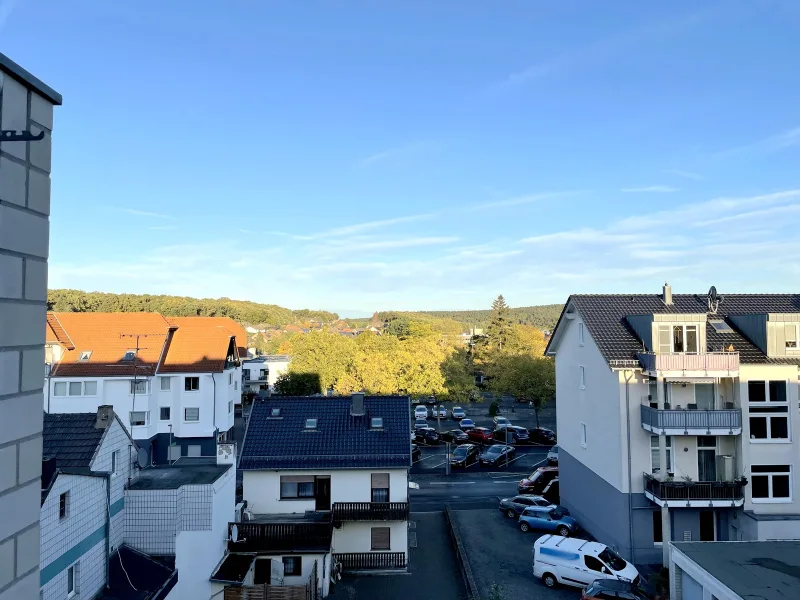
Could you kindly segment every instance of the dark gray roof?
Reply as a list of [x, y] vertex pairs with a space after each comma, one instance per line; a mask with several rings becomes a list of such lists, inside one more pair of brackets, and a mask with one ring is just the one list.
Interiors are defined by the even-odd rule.
[[29, 72], [6, 56], [0, 52], [0, 69], [8, 73], [16, 79], [28, 87], [35, 90], [53, 104], [58, 105], [62, 105], [62, 96]]
[[97, 413], [84, 413], [52, 414], [44, 413], [43, 428], [43, 458], [56, 457], [56, 468], [88, 468], [106, 429], [95, 427]]
[[[408, 396], [366, 396], [364, 401], [366, 416], [350, 416], [351, 398], [347, 397], [272, 397], [258, 400], [254, 403], [244, 441], [239, 466], [243, 470], [274, 469], [371, 468], [410, 467], [410, 404]], [[371, 417], [383, 417], [383, 428], [377, 431], [370, 428]], [[318, 418], [316, 431], [305, 430], [306, 418]], [[271, 408], [280, 408], [280, 418], [271, 417]]]
[[173, 568], [168, 567], [164, 563], [123, 544], [111, 557], [109, 563], [109, 586], [103, 589], [97, 600], [164, 600], [177, 583], [179, 573]]
[[686, 542], [674, 543], [675, 547], [696, 563], [721, 583], [743, 598], [755, 598], [766, 600], [785, 600], [797, 598], [800, 587], [800, 541], [754, 541], [752, 542]]
[[[660, 295], [629, 295], [571, 295], [555, 329], [560, 326], [567, 308], [572, 305], [577, 309], [594, 341], [607, 361], [618, 360], [636, 360], [638, 352], [642, 352], [642, 344], [627, 322], [627, 317], [633, 315], [656, 314], [708, 313], [707, 295], [674, 294], [672, 305], [664, 305]], [[709, 323], [707, 327], [707, 342], [710, 347], [732, 344], [739, 353], [741, 363], [796, 364], [799, 359], [785, 358], [769, 358], [737, 329], [727, 317], [734, 315], [784, 313], [800, 313], [800, 294], [726, 294], [715, 315], [708, 317], [724, 319], [734, 332], [720, 335]], [[548, 352], [555, 338], [554, 335], [548, 344]]]
[[215, 571], [210, 577], [210, 581], [222, 583], [242, 583], [250, 569], [257, 556], [253, 553], [229, 553], [223, 559]]
[[133, 490], [162, 489], [177, 489], [185, 485], [199, 485], [210, 484], [214, 482], [233, 466], [231, 465], [180, 463], [176, 462], [175, 464], [150, 467], [139, 472], [138, 478], [131, 483], [128, 489]]

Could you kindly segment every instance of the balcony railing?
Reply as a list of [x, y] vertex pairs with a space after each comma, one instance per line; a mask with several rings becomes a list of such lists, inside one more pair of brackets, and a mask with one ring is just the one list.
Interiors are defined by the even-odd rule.
[[333, 503], [333, 520], [338, 522], [355, 521], [401, 521], [408, 520], [409, 516], [409, 506], [407, 502], [344, 502], [344, 503]]
[[262, 383], [267, 381], [267, 379], [266, 375], [262, 377], [262, 376], [252, 378], [248, 376], [244, 375], [242, 380], [246, 383], [253, 383], [262, 382]]
[[741, 433], [742, 425], [741, 409], [703, 410], [660, 410], [642, 404], [641, 409], [641, 420], [643, 428], [649, 431], [659, 433], [663, 431], [669, 435], [737, 435]]
[[711, 482], [677, 481], [660, 481], [650, 473], [644, 473], [644, 482], [645, 494], [656, 503], [674, 507], [689, 506], [693, 507], [704, 506], [739, 506], [743, 504], [745, 481], [715, 481]]
[[679, 372], [737, 372], [739, 368], [739, 352], [711, 352], [709, 353], [639, 353], [638, 357], [645, 371], [654, 372], [660, 371]]
[[399, 569], [406, 569], [406, 554], [403, 552], [367, 552], [365, 553], [356, 553], [334, 554], [332, 558], [341, 562], [343, 571], [368, 570]]
[[[229, 523], [228, 536], [228, 550], [232, 552], [281, 552], [330, 551], [332, 531], [332, 522], [310, 523], [265, 523], [239, 522]], [[233, 541], [232, 529], [235, 524], [237, 528], [236, 541]]]

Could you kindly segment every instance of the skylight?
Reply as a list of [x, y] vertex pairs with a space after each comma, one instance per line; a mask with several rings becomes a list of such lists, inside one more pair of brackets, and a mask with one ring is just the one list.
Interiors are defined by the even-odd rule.
[[92, 351], [82, 351], [79, 357], [79, 361], [88, 361], [92, 355]]
[[709, 322], [717, 333], [734, 333], [734, 331], [725, 321], [721, 320], [710, 320]]
[[383, 427], [383, 418], [381, 417], [372, 417], [371, 420], [371, 427], [374, 429], [382, 429]]
[[128, 362], [133, 362], [136, 356], [136, 351], [134, 350], [128, 350], [124, 355], [122, 360]]
[[271, 416], [274, 417], [279, 417], [281, 413], [281, 409], [278, 407], [271, 409]]
[[305, 422], [305, 429], [316, 429], [317, 427], [317, 418], [307, 418]]

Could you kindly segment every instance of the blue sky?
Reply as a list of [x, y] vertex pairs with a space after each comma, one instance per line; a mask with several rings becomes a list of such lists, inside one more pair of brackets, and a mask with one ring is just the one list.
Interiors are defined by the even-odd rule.
[[797, 292], [800, 242], [800, 74], [800, 4], [794, 1], [553, 2], [452, 0], [339, 1], [173, 0], [0, 0], [0, 49], [63, 94], [65, 104], [57, 109], [54, 139], [50, 287], [238, 298], [355, 314], [380, 309], [459, 309], [487, 307], [499, 292], [514, 306], [564, 301], [571, 292], [657, 292], [666, 279], [676, 292], [705, 292], [712, 283], [722, 292]]

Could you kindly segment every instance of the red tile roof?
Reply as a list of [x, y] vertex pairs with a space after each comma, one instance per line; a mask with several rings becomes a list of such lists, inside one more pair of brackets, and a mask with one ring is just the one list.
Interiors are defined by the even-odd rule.
[[236, 358], [238, 340], [233, 332], [230, 323], [236, 323], [227, 318], [205, 317], [166, 317], [167, 322], [175, 329], [168, 342], [168, 346], [158, 370], [162, 372], [180, 373], [187, 372], [220, 372], [224, 370], [224, 365], [233, 340], [232, 356]]

